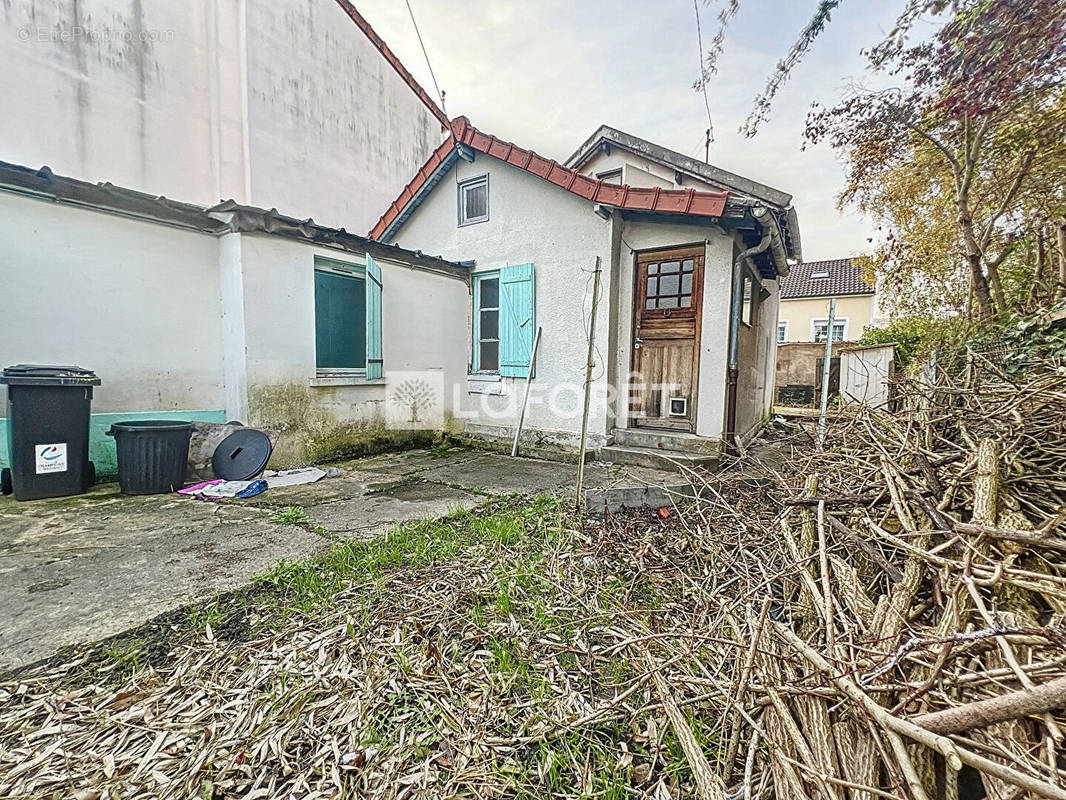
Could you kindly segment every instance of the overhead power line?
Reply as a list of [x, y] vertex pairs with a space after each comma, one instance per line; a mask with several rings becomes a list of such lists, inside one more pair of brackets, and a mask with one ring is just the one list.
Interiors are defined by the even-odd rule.
[[414, 14], [410, 0], [405, 0], [413, 26], [421, 48], [436, 92], [442, 108], [444, 108], [444, 95], [440, 89], [425, 46]]
[[701, 22], [698, 4], [698, 0], [693, 0], [697, 31], [699, 54], [700, 78], [699, 85], [702, 91], [708, 124], [707, 139], [706, 145], [709, 153], [709, 145], [713, 140], [713, 125], [711, 112], [707, 90], [707, 81], [703, 80], [704, 66], [704, 52], [702, 38]]

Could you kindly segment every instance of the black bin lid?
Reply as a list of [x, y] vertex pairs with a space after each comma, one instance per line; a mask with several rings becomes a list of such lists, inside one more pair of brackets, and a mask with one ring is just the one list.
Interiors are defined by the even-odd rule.
[[19, 364], [4, 368], [0, 376], [0, 384], [50, 386], [91, 386], [100, 385], [101, 379], [91, 370], [76, 366]]
[[221, 441], [213, 453], [212, 466], [215, 476], [228, 481], [242, 481], [249, 480], [263, 471], [270, 457], [272, 450], [270, 438], [261, 431], [246, 428], [235, 431]]

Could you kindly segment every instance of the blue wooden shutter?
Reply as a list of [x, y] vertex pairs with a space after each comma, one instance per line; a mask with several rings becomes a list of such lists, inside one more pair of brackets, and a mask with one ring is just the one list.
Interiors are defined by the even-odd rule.
[[535, 319], [534, 265], [530, 263], [506, 267], [500, 270], [499, 371], [502, 376], [523, 377], [527, 374], [534, 339]]
[[368, 381], [383, 378], [382, 319], [381, 299], [382, 295], [382, 287], [381, 270], [372, 257], [367, 253], [366, 258], [366, 377]]

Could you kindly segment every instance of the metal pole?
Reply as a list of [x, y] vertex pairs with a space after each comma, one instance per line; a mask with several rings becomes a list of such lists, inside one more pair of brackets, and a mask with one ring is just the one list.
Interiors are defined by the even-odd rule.
[[538, 349], [542, 329], [538, 327], [533, 344], [527, 372], [524, 395], [519, 418], [515, 433], [511, 454], [512, 457], [516, 457], [518, 453], [519, 438], [523, 425], [529, 397], [529, 391], [532, 373]]
[[817, 445], [819, 449], [823, 446], [827, 417], [827, 410], [833, 339], [833, 330], [835, 319], [836, 298], [831, 298], [830, 301], [825, 351], [823, 363], [822, 386], [820, 409], [817, 431]]
[[589, 413], [592, 373], [594, 366], [593, 357], [601, 271], [601, 258], [597, 255], [595, 265], [587, 357], [584, 396], [584, 403], [579, 450], [579, 457], [576, 492], [576, 505], [579, 509], [582, 505], [582, 489], [585, 460], [587, 427]]

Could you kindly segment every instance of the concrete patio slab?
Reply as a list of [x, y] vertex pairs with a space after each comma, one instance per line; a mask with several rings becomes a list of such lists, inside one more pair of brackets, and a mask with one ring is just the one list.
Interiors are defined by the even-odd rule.
[[[442, 516], [452, 510], [472, 508], [496, 495], [549, 493], [567, 497], [573, 490], [577, 465], [509, 457], [481, 451], [437, 449], [388, 454], [337, 464], [341, 476], [306, 485], [273, 489], [250, 500], [206, 501], [175, 495], [132, 497], [119, 494], [117, 484], [104, 484], [81, 496], [21, 503], [0, 497], [0, 672], [46, 658], [65, 645], [99, 640], [140, 624], [160, 614], [246, 585], [281, 559], [304, 559], [325, 551], [334, 539], [374, 536], [401, 522]], [[590, 463], [586, 469], [586, 486], [677, 483], [676, 474]], [[308, 522], [301, 525], [282, 524], [274, 519], [279, 509], [300, 505]]]

